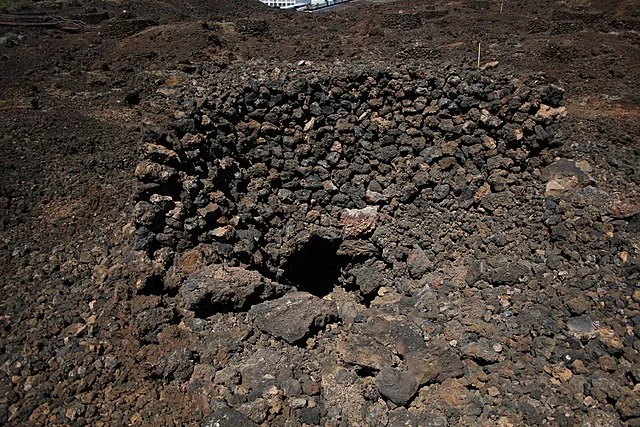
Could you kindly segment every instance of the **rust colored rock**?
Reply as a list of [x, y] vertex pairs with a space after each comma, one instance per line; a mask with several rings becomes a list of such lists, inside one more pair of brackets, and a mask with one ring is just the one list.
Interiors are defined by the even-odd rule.
[[344, 231], [347, 236], [360, 236], [365, 235], [373, 231], [376, 227], [377, 211], [377, 207], [370, 206], [360, 209], [346, 209], [342, 212], [340, 221]]

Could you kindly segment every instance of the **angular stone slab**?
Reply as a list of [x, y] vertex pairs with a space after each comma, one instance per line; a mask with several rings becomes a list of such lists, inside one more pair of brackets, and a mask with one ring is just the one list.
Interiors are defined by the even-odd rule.
[[255, 316], [255, 324], [261, 331], [282, 339], [290, 343], [296, 343], [337, 318], [337, 310], [336, 305], [305, 292], [292, 292], [278, 299], [259, 304], [251, 308], [250, 313]]
[[231, 267], [216, 265], [210, 265], [197, 272], [190, 275], [180, 288], [179, 292], [184, 308], [195, 312], [200, 317], [206, 317], [217, 312], [227, 312], [244, 310], [252, 304], [260, 302], [276, 295], [277, 291], [277, 284], [262, 276], [259, 272], [236, 267]]

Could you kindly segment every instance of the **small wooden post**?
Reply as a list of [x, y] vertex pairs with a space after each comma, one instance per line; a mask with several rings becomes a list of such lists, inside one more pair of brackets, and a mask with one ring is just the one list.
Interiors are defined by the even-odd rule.
[[477, 61], [477, 65], [479, 69], [480, 68], [481, 60], [481, 44], [479, 41], [478, 46]]

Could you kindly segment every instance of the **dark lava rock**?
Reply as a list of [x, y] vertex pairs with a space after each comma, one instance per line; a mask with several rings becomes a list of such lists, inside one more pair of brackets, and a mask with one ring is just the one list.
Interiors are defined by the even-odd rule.
[[184, 348], [175, 350], [156, 364], [156, 374], [166, 380], [170, 380], [174, 379], [180, 382], [186, 382], [191, 376], [194, 369], [194, 358], [192, 352], [189, 350]]
[[375, 383], [381, 395], [387, 398], [397, 405], [403, 406], [407, 404], [417, 392], [418, 388], [418, 384], [413, 374], [405, 371], [400, 371], [394, 368], [386, 367], [381, 370], [375, 378]]
[[304, 408], [300, 410], [300, 421], [306, 424], [311, 425], [319, 425], [321, 417], [320, 408], [316, 407], [312, 408]]
[[141, 99], [140, 94], [138, 91], [133, 91], [128, 93], [125, 97], [125, 102], [129, 105], [133, 106], [139, 104]]
[[449, 194], [450, 190], [450, 186], [447, 184], [438, 184], [434, 189], [433, 195], [434, 199], [434, 200], [439, 201], [444, 200]]
[[356, 283], [363, 295], [370, 295], [377, 291], [380, 287], [384, 285], [386, 280], [380, 270], [385, 266], [380, 262], [370, 266], [364, 266], [356, 270], [354, 274]]
[[548, 104], [554, 107], [558, 107], [562, 105], [565, 90], [559, 86], [551, 84], [545, 87], [541, 94], [541, 98], [543, 102]]
[[610, 401], [616, 401], [620, 399], [622, 392], [622, 386], [615, 380], [603, 374], [595, 374], [585, 383], [584, 388], [585, 394], [590, 395], [603, 403]]
[[409, 412], [405, 407], [399, 407], [389, 412], [389, 426], [419, 426], [418, 418], [413, 414]]
[[136, 336], [141, 342], [147, 344], [157, 342], [157, 334], [168, 324], [174, 323], [175, 314], [172, 308], [153, 308], [140, 313], [137, 317], [137, 325]]
[[628, 224], [625, 230], [629, 233], [640, 233], [640, 213], [637, 213], [630, 219]]
[[512, 260], [505, 257], [496, 257], [489, 260], [494, 267], [491, 270], [488, 275], [487, 279], [494, 284], [513, 284], [518, 282], [521, 278], [529, 276], [531, 273], [531, 269], [528, 263], [522, 260]]
[[434, 414], [422, 414], [420, 421], [420, 426], [429, 427], [444, 427], [449, 426], [447, 419], [440, 415]]
[[300, 382], [293, 378], [291, 378], [284, 381], [280, 385], [286, 397], [287, 396], [298, 396], [302, 394], [302, 388]]
[[136, 230], [134, 236], [134, 249], [137, 251], [149, 251], [154, 243], [155, 237], [154, 233], [145, 227], [141, 227]]
[[561, 255], [557, 254], [552, 254], [547, 257], [546, 263], [547, 267], [548, 267], [553, 270], [558, 270], [562, 267], [564, 260], [564, 259]]
[[255, 316], [255, 324], [261, 331], [283, 339], [290, 343], [298, 342], [337, 318], [337, 310], [335, 305], [306, 292], [293, 292], [275, 300], [262, 303], [251, 308], [250, 313]]
[[623, 419], [634, 418], [640, 417], [640, 392], [636, 391], [627, 394], [617, 401], [616, 406], [617, 409]]

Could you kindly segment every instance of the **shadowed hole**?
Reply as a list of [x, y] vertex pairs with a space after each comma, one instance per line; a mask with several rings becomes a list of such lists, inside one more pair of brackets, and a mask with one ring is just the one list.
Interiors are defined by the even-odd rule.
[[338, 282], [341, 275], [341, 271], [348, 261], [346, 257], [338, 256], [337, 252], [340, 245], [340, 241], [332, 241], [313, 235], [311, 239], [289, 257], [284, 266], [284, 280], [301, 291], [308, 292], [320, 298], [330, 293]]

